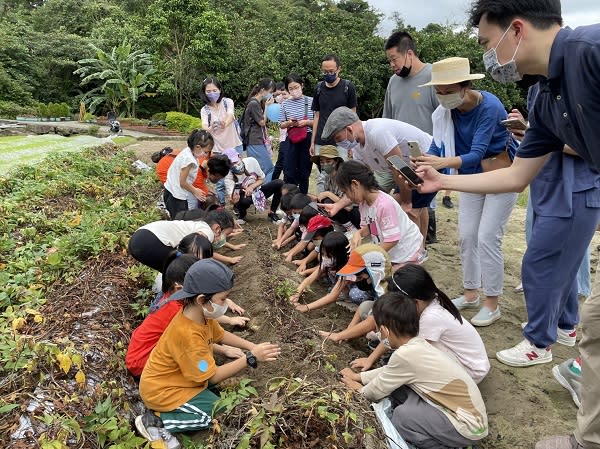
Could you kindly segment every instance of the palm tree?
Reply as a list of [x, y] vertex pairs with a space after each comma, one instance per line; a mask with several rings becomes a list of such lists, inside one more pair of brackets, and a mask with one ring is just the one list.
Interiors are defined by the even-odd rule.
[[132, 45], [124, 41], [121, 45], [112, 48], [110, 54], [90, 43], [90, 47], [97, 53], [95, 58], [82, 59], [77, 62], [81, 66], [73, 73], [82, 76], [81, 84], [83, 85], [93, 82], [100, 83], [83, 95], [83, 101], [94, 111], [99, 105], [106, 103], [110, 109], [118, 111], [123, 104], [125, 107], [127, 116], [135, 118], [136, 104], [142, 94], [148, 95], [147, 90], [151, 85], [149, 78], [155, 71], [150, 55], [139, 50], [132, 50]]

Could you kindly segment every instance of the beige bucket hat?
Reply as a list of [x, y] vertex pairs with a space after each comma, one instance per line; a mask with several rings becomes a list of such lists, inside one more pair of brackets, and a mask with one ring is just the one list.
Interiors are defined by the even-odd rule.
[[452, 57], [438, 61], [432, 64], [432, 77], [430, 82], [420, 85], [419, 87], [438, 85], [446, 85], [459, 83], [463, 81], [480, 79], [484, 78], [485, 74], [470, 74], [470, 64], [468, 58], [456, 57]]

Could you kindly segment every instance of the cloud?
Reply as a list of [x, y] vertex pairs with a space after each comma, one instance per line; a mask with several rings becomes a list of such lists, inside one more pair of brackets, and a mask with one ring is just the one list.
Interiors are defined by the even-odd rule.
[[[385, 36], [389, 35], [395, 25], [391, 19], [393, 12], [398, 11], [403, 19], [405, 24], [415, 26], [418, 30], [430, 23], [453, 24], [465, 25], [467, 19], [466, 12], [471, 4], [471, 0], [432, 0], [417, 2], [399, 2], [395, 0], [368, 0], [369, 4], [383, 13], [386, 17], [380, 26], [380, 35]], [[575, 27], [600, 22], [600, 2], [596, 0], [569, 0], [562, 2], [562, 12], [565, 25]]]

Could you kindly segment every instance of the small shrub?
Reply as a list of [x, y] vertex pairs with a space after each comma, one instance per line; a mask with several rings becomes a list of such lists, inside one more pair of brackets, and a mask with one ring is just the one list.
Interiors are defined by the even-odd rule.
[[88, 121], [95, 120], [96, 118], [96, 116], [89, 112], [86, 112], [83, 118], [83, 121]]
[[184, 134], [189, 134], [195, 129], [200, 127], [200, 119], [189, 115], [184, 113], [171, 111], [166, 113], [166, 118], [167, 128], [172, 130], [176, 130]]
[[167, 113], [166, 112], [162, 112], [160, 113], [156, 113], [151, 116], [151, 120], [154, 121], [166, 121], [166, 117]]
[[61, 114], [60, 117], [70, 117], [71, 113], [70, 108], [68, 104], [64, 102], [63, 102], [58, 106], [60, 106], [60, 110]]
[[99, 132], [100, 126], [96, 125], [91, 125], [88, 129], [88, 133], [89, 135], [97, 137]]
[[37, 116], [37, 106], [23, 106], [13, 102], [9, 101], [4, 101], [0, 100], [0, 117], [10, 119], [14, 119], [18, 116]]

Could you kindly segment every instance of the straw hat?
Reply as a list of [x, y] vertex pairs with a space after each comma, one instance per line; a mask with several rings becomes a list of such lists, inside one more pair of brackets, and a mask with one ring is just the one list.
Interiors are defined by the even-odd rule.
[[463, 81], [479, 79], [484, 78], [485, 74], [470, 74], [470, 66], [468, 58], [454, 57], [445, 59], [441, 60], [432, 64], [432, 77], [430, 82], [420, 85], [419, 87], [438, 85], [446, 85], [459, 83]]

